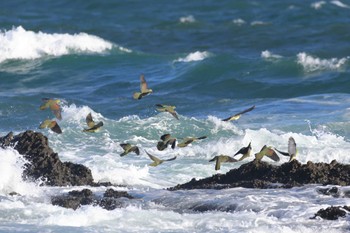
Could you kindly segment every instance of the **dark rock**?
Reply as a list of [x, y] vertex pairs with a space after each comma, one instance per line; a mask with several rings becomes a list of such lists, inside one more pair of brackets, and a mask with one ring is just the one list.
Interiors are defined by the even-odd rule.
[[105, 209], [110, 210], [123, 207], [126, 205], [124, 199], [132, 199], [134, 198], [124, 191], [118, 191], [111, 189], [106, 190], [102, 198], [94, 194], [90, 189], [84, 189], [80, 191], [75, 190], [70, 192], [66, 195], [57, 196], [51, 198], [51, 202], [53, 205], [57, 205], [62, 207], [69, 208], [76, 210], [78, 208], [83, 205], [95, 205], [100, 206]]
[[53, 197], [51, 201], [53, 205], [56, 205], [67, 208], [71, 208], [75, 210], [82, 205], [88, 205], [93, 203], [95, 199], [95, 198], [91, 190], [87, 189], [83, 189], [82, 191], [77, 191], [75, 190], [68, 193], [68, 195], [59, 196]]
[[350, 206], [342, 206], [344, 207], [338, 206], [332, 206], [325, 209], [322, 209], [317, 212], [314, 217], [310, 218], [313, 219], [317, 218], [315, 217], [320, 217], [324, 219], [331, 220], [336, 220], [340, 217], [345, 217], [350, 210]]
[[27, 131], [14, 136], [10, 133], [4, 137], [0, 138], [0, 146], [5, 147], [13, 145], [16, 150], [28, 161], [25, 166], [23, 176], [25, 179], [38, 180], [42, 180], [43, 184], [52, 186], [83, 185], [93, 185], [93, 178], [90, 169], [82, 165], [69, 162], [62, 162], [57, 155], [48, 145], [48, 139], [43, 134], [31, 131]]
[[273, 165], [266, 162], [254, 160], [254, 161], [241, 165], [239, 168], [231, 170], [225, 174], [218, 174], [211, 177], [198, 180], [193, 179], [189, 182], [184, 184], [178, 185], [169, 189], [169, 190], [190, 189], [218, 189], [238, 187], [253, 188], [269, 188], [276, 187], [289, 188], [309, 184], [335, 185], [344, 186], [350, 185], [350, 165], [340, 164], [334, 160], [330, 164], [324, 163], [314, 163], [310, 161], [306, 164], [302, 164], [295, 160], [289, 163], [285, 163], [279, 166]]
[[336, 187], [332, 187], [330, 188], [320, 188], [316, 189], [317, 192], [324, 195], [336, 197], [340, 197], [340, 190]]

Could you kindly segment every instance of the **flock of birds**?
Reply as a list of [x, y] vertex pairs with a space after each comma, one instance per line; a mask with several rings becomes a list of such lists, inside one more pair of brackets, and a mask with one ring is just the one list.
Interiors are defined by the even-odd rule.
[[[255, 154], [255, 159], [260, 160], [265, 156], [266, 156], [274, 161], [278, 162], [280, 159], [276, 152], [276, 151], [282, 155], [290, 157], [289, 162], [296, 159], [297, 150], [295, 141], [293, 137], [290, 137], [288, 141], [288, 151], [284, 152], [270, 146], [264, 145], [259, 152]], [[169, 134], [165, 134], [160, 137], [156, 147], [159, 151], [163, 151], [169, 146], [174, 150], [176, 146], [182, 148], [187, 146], [193, 142], [207, 138], [207, 136], [195, 137], [189, 137], [183, 138], [182, 142], [176, 143], [177, 139]], [[214, 157], [208, 162], [216, 162], [215, 166], [215, 170], [220, 170], [221, 163], [237, 162], [250, 157], [252, 149], [251, 142], [245, 147], [243, 147], [232, 156], [224, 155], [222, 154]], [[40, 107], [40, 110], [50, 109], [58, 120], [62, 119], [60, 103], [59, 99], [42, 98], [43, 103]], [[153, 90], [148, 88], [144, 75], [140, 75], [140, 92], [136, 92], [132, 95], [134, 99], [139, 100], [153, 92]], [[97, 123], [93, 120], [91, 113], [86, 116], [86, 121], [88, 128], [84, 128], [82, 132], [87, 132], [91, 133], [96, 132], [103, 126], [103, 122], [101, 121]], [[48, 128], [55, 132], [61, 135], [62, 131], [56, 120], [47, 119], [39, 125], [39, 129]], [[132, 152], [138, 155], [140, 154], [140, 148], [129, 143], [121, 143], [120, 145], [124, 151], [120, 156], [124, 156]], [[178, 114], [175, 110], [175, 106], [160, 104], [156, 104], [156, 109], [160, 112], [168, 112], [175, 118], [179, 120]], [[149, 153], [145, 150], [146, 153], [153, 162], [148, 166], [157, 166], [167, 161], [171, 161], [176, 159], [176, 156], [169, 159], [161, 159]], [[256, 106], [251, 107], [222, 120], [225, 121], [229, 121], [238, 120], [242, 114], [252, 111]], [[238, 159], [233, 158], [238, 154], [242, 154], [242, 157]]]

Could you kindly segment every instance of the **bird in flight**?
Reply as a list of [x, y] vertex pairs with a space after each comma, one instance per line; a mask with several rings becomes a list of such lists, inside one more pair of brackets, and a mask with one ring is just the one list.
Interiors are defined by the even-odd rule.
[[222, 120], [223, 121], [229, 121], [238, 120], [241, 116], [242, 115], [253, 110], [255, 107], [255, 105], [251, 107], [242, 111], [231, 116]]
[[101, 121], [98, 123], [96, 125], [92, 117], [91, 113], [89, 113], [86, 117], [86, 122], [89, 128], [86, 128], [82, 131], [85, 132], [96, 132], [103, 126], [103, 122]]
[[157, 110], [160, 112], [168, 112], [174, 117], [178, 120], [179, 120], [179, 118], [176, 111], [175, 110], [176, 107], [174, 106], [160, 104], [156, 104]]
[[218, 155], [220, 156], [216, 156], [210, 160], [208, 161], [211, 162], [216, 161], [215, 168], [215, 170], [220, 170], [221, 164], [222, 163], [231, 162], [235, 162], [239, 161], [237, 160], [232, 157], [225, 155]]
[[207, 138], [207, 136], [204, 136], [200, 137], [188, 137], [184, 138], [182, 142], [178, 144], [178, 147], [185, 147], [192, 143], [192, 142], [200, 140]]
[[154, 167], [159, 165], [166, 161], [171, 161], [176, 159], [176, 156], [172, 158], [164, 160], [162, 159], [160, 159], [155, 156], [151, 154], [146, 151], [146, 152], [149, 157], [153, 162], [150, 164], [148, 165], [150, 166], [154, 166]]
[[250, 142], [247, 147], [243, 147], [237, 152], [233, 155], [233, 157], [239, 154], [242, 154], [242, 157], [237, 161], [240, 161], [250, 156], [251, 150], [252, 150], [251, 143], [252, 142]]
[[125, 151], [121, 154], [120, 155], [120, 156], [124, 156], [131, 152], [135, 152], [138, 156], [140, 153], [139, 148], [137, 146], [133, 146], [129, 143], [121, 143], [120, 145], [124, 150]]
[[290, 157], [289, 162], [290, 162], [296, 159], [297, 152], [296, 145], [295, 141], [293, 137], [290, 137], [288, 141], [288, 152], [283, 152], [275, 148], [276, 151], [285, 156], [289, 156]]
[[153, 90], [148, 88], [148, 87], [147, 83], [143, 74], [140, 77], [140, 92], [136, 92], [133, 94], [133, 98], [138, 100], [142, 98], [147, 95], [148, 95], [153, 92]]
[[259, 161], [265, 156], [266, 156], [271, 159], [277, 162], [281, 159], [279, 157], [276, 153], [272, 148], [271, 146], [267, 147], [265, 144], [260, 151], [261, 152], [259, 152], [255, 154], [255, 158]]
[[62, 118], [61, 112], [61, 108], [59, 104], [61, 100], [57, 99], [42, 98], [42, 100], [44, 103], [40, 106], [40, 110], [44, 110], [48, 108], [50, 108], [50, 109], [58, 120], [61, 120]]
[[45, 128], [49, 128], [54, 132], [61, 135], [62, 131], [60, 127], [56, 121], [47, 119], [48, 120], [46, 120], [39, 125], [40, 130], [41, 129]]
[[171, 144], [171, 148], [174, 149], [176, 144], [176, 138], [171, 137], [171, 134], [165, 134], [160, 137], [161, 141], [158, 141], [157, 145], [157, 149], [161, 151], [167, 148], [169, 144], [170, 146]]

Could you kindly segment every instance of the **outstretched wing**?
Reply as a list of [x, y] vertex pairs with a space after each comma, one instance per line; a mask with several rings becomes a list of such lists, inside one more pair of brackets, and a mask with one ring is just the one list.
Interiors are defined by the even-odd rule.
[[271, 159], [277, 162], [281, 160], [280, 159], [279, 157], [273, 149], [269, 148], [267, 148], [265, 154], [267, 156]]
[[171, 134], [165, 134], [160, 137], [160, 138], [162, 141], [166, 141], [170, 139], [171, 138]]
[[147, 92], [148, 88], [148, 87], [147, 83], [143, 74], [140, 76], [140, 87], [141, 93], [146, 92]]
[[226, 121], [235, 120], [239, 119], [241, 115], [248, 112], [253, 110], [255, 107], [255, 105], [251, 107], [242, 111], [231, 116], [222, 120], [222, 121]]
[[95, 122], [93, 121], [91, 113], [89, 113], [86, 117], [86, 122], [89, 128], [90, 127], [91, 128], [95, 126]]
[[178, 157], [176, 156], [175, 157], [165, 160], [162, 161], [171, 161], [176, 159]]
[[290, 137], [288, 143], [288, 151], [289, 155], [296, 155], [297, 151], [296, 153], [296, 145], [295, 141], [293, 137]]
[[130, 150], [131, 146], [131, 144], [127, 143], [121, 143], [120, 145], [126, 152], [126, 150]]

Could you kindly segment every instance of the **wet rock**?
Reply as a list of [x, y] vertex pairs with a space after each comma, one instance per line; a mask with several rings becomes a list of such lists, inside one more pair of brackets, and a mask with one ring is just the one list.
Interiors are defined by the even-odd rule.
[[134, 198], [124, 191], [118, 191], [111, 189], [107, 189], [102, 197], [94, 194], [90, 189], [84, 189], [80, 191], [76, 190], [72, 191], [65, 195], [56, 196], [51, 198], [51, 202], [53, 205], [57, 205], [62, 207], [74, 209], [75, 210], [83, 205], [91, 205], [100, 206], [105, 209], [110, 210], [126, 206], [126, 200], [132, 199]]
[[48, 144], [48, 139], [43, 134], [31, 131], [26, 131], [15, 136], [11, 133], [5, 136], [0, 138], [0, 146], [3, 147], [13, 146], [28, 162], [25, 164], [25, 168], [23, 174], [24, 179], [35, 180], [41, 180], [44, 185], [56, 186], [79, 185], [93, 185], [93, 178], [90, 169], [82, 165], [69, 162], [62, 162], [59, 158], [57, 153], [54, 153]]
[[350, 165], [341, 164], [334, 160], [330, 163], [314, 163], [310, 161], [306, 164], [302, 164], [295, 160], [289, 163], [285, 163], [279, 166], [268, 163], [267, 162], [254, 160], [254, 161], [241, 165], [239, 168], [231, 170], [225, 174], [219, 174], [199, 180], [192, 179], [190, 182], [170, 188], [168, 190], [191, 189], [218, 189], [238, 187], [253, 188], [277, 188], [275, 187], [288, 188], [309, 184], [335, 185], [344, 186], [350, 185]]
[[340, 190], [336, 187], [331, 187], [329, 188], [320, 188], [316, 189], [317, 192], [324, 195], [336, 197], [340, 197]]
[[324, 219], [331, 220], [336, 220], [340, 217], [345, 217], [350, 210], [350, 206], [342, 206], [344, 207], [338, 206], [332, 206], [325, 209], [321, 209], [316, 213], [314, 217], [313, 217], [310, 219], [315, 219], [316, 217], [320, 217]]

